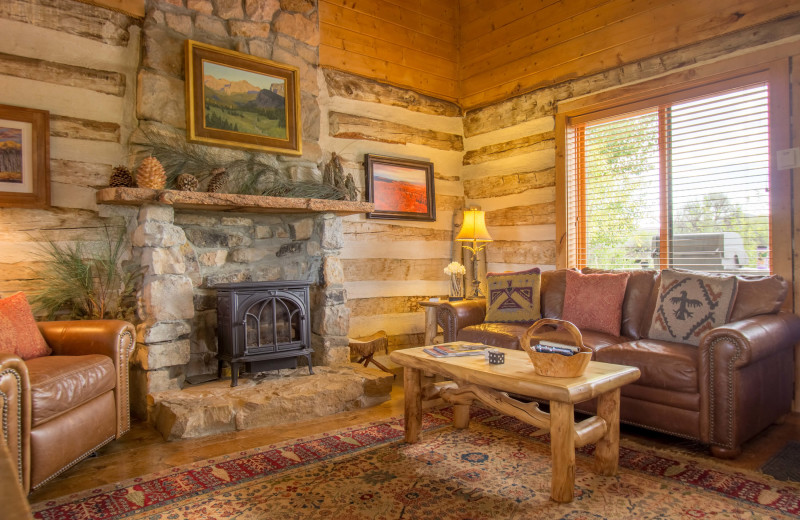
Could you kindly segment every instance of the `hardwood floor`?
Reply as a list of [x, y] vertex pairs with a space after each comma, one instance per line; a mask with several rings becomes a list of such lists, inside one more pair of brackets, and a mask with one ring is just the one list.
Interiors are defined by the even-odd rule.
[[[155, 430], [140, 422], [134, 423], [132, 430], [121, 439], [102, 448], [97, 455], [83, 461], [28, 497], [33, 503], [147, 474], [156, 471], [239, 451], [374, 421], [380, 421], [403, 413], [402, 376], [396, 379], [390, 400], [373, 408], [351, 411], [324, 418], [277, 427], [262, 428], [189, 440], [165, 442]], [[739, 469], [758, 469], [789, 440], [800, 440], [800, 414], [791, 413], [781, 425], [774, 425], [745, 445], [742, 455], [733, 461], [719, 461]], [[623, 425], [622, 435], [650, 446], [684, 451], [698, 456], [711, 458], [706, 448], [689, 441]]]

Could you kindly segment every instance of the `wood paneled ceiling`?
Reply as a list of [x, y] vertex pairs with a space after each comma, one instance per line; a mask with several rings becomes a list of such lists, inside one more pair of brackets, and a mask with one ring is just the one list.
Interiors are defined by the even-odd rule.
[[769, 0], [583, 0], [388, 0], [319, 0], [321, 35], [320, 60], [322, 65], [350, 72], [458, 103], [465, 109], [483, 106], [538, 88], [610, 69], [718, 36], [787, 16], [800, 14], [800, 3]]

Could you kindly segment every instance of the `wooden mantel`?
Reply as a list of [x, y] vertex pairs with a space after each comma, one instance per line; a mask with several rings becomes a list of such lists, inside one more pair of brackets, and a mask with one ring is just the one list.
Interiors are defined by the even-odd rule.
[[372, 212], [374, 208], [374, 203], [319, 199], [274, 197], [220, 193], [195, 192], [171, 190], [158, 190], [139, 188], [105, 188], [97, 191], [96, 200], [98, 204], [132, 205], [155, 204], [172, 205], [174, 208], [213, 211], [257, 213], [331, 213], [341, 216]]

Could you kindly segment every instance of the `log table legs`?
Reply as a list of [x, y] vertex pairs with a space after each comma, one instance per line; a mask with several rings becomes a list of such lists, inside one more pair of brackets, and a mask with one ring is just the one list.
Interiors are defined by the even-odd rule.
[[615, 475], [618, 469], [619, 453], [620, 427], [619, 422], [621, 390], [618, 388], [600, 395], [598, 399], [597, 416], [604, 420], [606, 425], [605, 434], [596, 442], [595, 457], [595, 470], [597, 474], [609, 476]]
[[576, 424], [574, 418], [574, 404], [550, 400], [550, 414], [540, 411], [538, 403], [524, 403], [510, 397], [507, 393], [472, 384], [459, 384], [455, 382], [436, 383], [421, 387], [421, 370], [404, 367], [405, 409], [405, 442], [416, 443], [420, 437], [423, 399], [441, 398], [454, 406], [454, 427], [459, 428], [468, 428], [470, 403], [475, 400], [503, 413], [513, 416], [528, 424], [549, 430], [551, 439], [552, 468], [551, 497], [556, 502], [570, 502], [573, 498], [575, 474], [575, 448], [595, 442], [595, 467], [598, 474], [610, 476], [617, 473], [619, 454], [619, 420], [620, 388], [615, 388], [599, 395], [597, 415], [586, 419]]
[[421, 371], [408, 367], [404, 367], [404, 411], [405, 433], [405, 442], [409, 443], [413, 443], [419, 440], [421, 430], [422, 408], [421, 377]]
[[575, 473], [575, 447], [574, 424], [574, 405], [570, 403], [553, 402], [550, 405], [551, 424], [550, 431], [551, 443], [552, 465], [551, 497], [554, 501], [563, 503], [572, 501], [573, 496]]

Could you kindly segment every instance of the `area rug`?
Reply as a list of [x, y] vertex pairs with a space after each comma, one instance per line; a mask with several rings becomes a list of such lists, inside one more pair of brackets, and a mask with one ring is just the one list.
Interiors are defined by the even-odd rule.
[[800, 482], [800, 442], [794, 441], [790, 441], [769, 460], [760, 470], [765, 473], [774, 477], [779, 480], [788, 480], [796, 482]]
[[794, 518], [800, 513], [800, 485], [780, 482], [759, 473], [735, 472], [716, 462], [664, 451], [656, 451], [626, 440], [621, 445], [619, 474], [611, 477], [597, 476], [592, 469], [592, 445], [581, 449], [577, 456], [575, 499], [567, 505], [549, 500], [551, 468], [547, 435], [510, 417], [474, 407], [470, 428], [460, 431], [451, 427], [451, 408], [425, 414], [423, 441], [412, 445], [404, 444], [401, 418], [246, 451], [33, 505], [35, 518], [69, 520], [130, 518], [141, 519], [381, 519], [552, 519]]

